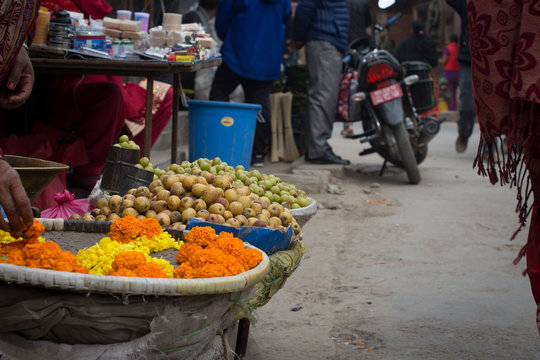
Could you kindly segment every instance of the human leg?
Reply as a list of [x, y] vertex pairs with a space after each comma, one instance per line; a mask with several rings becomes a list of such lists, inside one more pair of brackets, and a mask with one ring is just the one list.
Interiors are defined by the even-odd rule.
[[245, 95], [245, 102], [247, 103], [258, 104], [262, 106], [262, 116], [266, 122], [262, 123], [257, 120], [252, 153], [252, 157], [254, 160], [254, 165], [261, 166], [260, 162], [262, 159], [264, 166], [264, 157], [266, 153], [266, 149], [270, 144], [271, 133], [270, 120], [271, 115], [270, 108], [270, 94], [272, 90], [272, 82], [252, 80], [243, 78], [241, 82]]
[[309, 76], [309, 80], [307, 96], [307, 118], [305, 132], [305, 139], [307, 150], [307, 159], [317, 159], [333, 153], [330, 145], [327, 140], [331, 137], [335, 110], [337, 104], [339, 84], [339, 78], [341, 71], [341, 54], [334, 46], [325, 41], [309, 41], [306, 46], [306, 57]]
[[229, 96], [239, 84], [241, 79], [240, 76], [235, 73], [223, 62], [218, 68], [214, 77], [211, 88], [209, 96], [209, 100], [216, 101], [230, 101]]
[[473, 131], [476, 113], [475, 109], [472, 85], [472, 76], [470, 64], [464, 64], [460, 64], [459, 79], [460, 100], [458, 126], [458, 137], [456, 141], [456, 150], [459, 154], [465, 151], [468, 143], [468, 140]]

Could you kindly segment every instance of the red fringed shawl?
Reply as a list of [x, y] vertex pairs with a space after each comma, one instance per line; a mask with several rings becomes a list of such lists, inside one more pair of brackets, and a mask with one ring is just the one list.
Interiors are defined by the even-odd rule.
[[22, 46], [30, 34], [33, 25], [37, 17], [39, 8], [39, 1], [35, 0], [2, 0], [0, 3], [0, 58], [1, 62], [0, 69], [0, 82], [3, 81], [11, 66], [12, 60], [16, 57]]
[[[531, 176], [540, 176], [532, 173], [530, 162], [540, 154], [540, 140], [538, 122], [540, 118], [540, 32], [538, 26], [540, 22], [540, 0], [523, 1], [515, 0], [468, 0], [468, 15], [470, 36], [473, 82], [476, 109], [481, 133], [481, 139], [477, 156], [474, 162], [479, 174], [489, 176], [491, 183], [509, 184], [517, 187], [517, 209], [521, 225], [512, 238], [525, 224], [530, 212], [528, 204], [532, 191], [530, 184]], [[504, 138], [507, 142], [508, 152], [504, 152]], [[524, 248], [520, 255], [524, 254]]]

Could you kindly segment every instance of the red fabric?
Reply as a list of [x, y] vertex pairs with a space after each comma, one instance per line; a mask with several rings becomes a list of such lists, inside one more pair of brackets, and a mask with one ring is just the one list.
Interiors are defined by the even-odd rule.
[[0, 22], [4, 30], [3, 34], [0, 38], [0, 81], [2, 81], [8, 73], [13, 63], [13, 59], [17, 56], [23, 45], [27, 40], [29, 36], [33, 36], [35, 29], [35, 22], [37, 18], [39, 7], [39, 1], [35, 0], [2, 0], [1, 5], [3, 10], [0, 14]]
[[68, 11], [79, 12], [84, 14], [86, 18], [90, 17], [93, 19], [101, 19], [108, 15], [113, 9], [106, 1], [102, 0], [42, 0], [41, 5], [47, 8], [52, 12], [55, 12], [62, 9]]
[[349, 114], [350, 86], [351, 80], [357, 80], [358, 76], [358, 71], [352, 71], [340, 75], [340, 83], [339, 88], [337, 110], [335, 116], [335, 121], [340, 122], [350, 122]]
[[453, 43], [450, 43], [445, 47], [444, 54], [448, 56], [447, 60], [443, 67], [443, 70], [448, 71], [459, 71], [459, 63], [457, 59], [458, 55], [458, 47], [456, 42], [451, 42]]
[[[74, 167], [84, 164], [88, 162], [86, 155], [84, 143], [82, 139], [62, 131], [37, 122], [34, 126], [31, 134], [18, 137], [13, 135], [6, 137], [0, 139], [0, 146], [6, 154], [36, 158], [54, 161]], [[52, 195], [57, 192], [62, 191], [66, 188], [66, 175], [65, 172], [56, 177], [40, 194], [31, 205], [44, 209], [56, 205]]]
[[102, 19], [110, 13], [113, 9], [106, 1], [102, 0], [72, 0], [82, 11], [87, 17], [91, 17], [94, 19]]
[[[521, 2], [510, 0], [468, 0], [468, 14], [471, 45], [471, 61], [476, 109], [481, 132], [481, 139], [477, 157], [474, 164], [482, 175], [489, 176], [492, 183], [511, 184], [516, 186], [518, 193], [518, 201], [517, 210], [521, 227], [525, 225], [530, 213], [529, 203], [531, 195], [534, 195], [533, 214], [529, 231], [528, 242], [516, 261], [527, 251], [527, 269], [535, 302], [540, 306], [540, 226], [539, 222], [540, 180], [540, 89], [540, 35], [537, 25], [540, 19], [540, 0]], [[508, 154], [503, 153], [502, 143], [501, 138], [505, 138], [508, 148]], [[540, 330], [539, 311], [536, 317]]]
[[72, 1], [68, 0], [42, 0], [41, 2], [41, 6], [45, 7], [52, 13], [58, 12], [59, 10], [63, 10], [75, 12], [82, 12], [79, 7], [75, 5]]
[[[172, 86], [171, 87], [162, 101], [160, 101], [157, 111], [153, 114], [152, 121], [151, 143], [151, 147], [152, 147], [160, 135], [170, 119], [172, 114], [173, 92]], [[132, 139], [140, 146], [140, 152], [142, 157], [144, 153], [144, 130]], [[145, 105], [139, 113], [140, 114], [145, 114]]]
[[[144, 124], [146, 108], [146, 89], [137, 83], [127, 82], [123, 84], [121, 76], [90, 75], [85, 77], [82, 83], [101, 82], [111, 82], [116, 84], [121, 88], [122, 96], [124, 103], [124, 117], [133, 121]], [[173, 91], [171, 86], [164, 98], [160, 99], [155, 95], [153, 99], [153, 107], [157, 108], [152, 117], [151, 147], [153, 146], [167, 124], [172, 115]], [[144, 131], [131, 138], [140, 146], [141, 156], [144, 154]], [[154, 81], [154, 86], [158, 85]]]

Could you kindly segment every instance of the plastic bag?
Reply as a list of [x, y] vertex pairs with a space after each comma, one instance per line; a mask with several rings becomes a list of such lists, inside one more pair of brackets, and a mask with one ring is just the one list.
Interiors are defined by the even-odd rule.
[[67, 189], [62, 192], [56, 193], [52, 196], [58, 205], [44, 210], [40, 213], [42, 218], [59, 218], [68, 219], [74, 214], [82, 215], [86, 212], [90, 211], [93, 207], [89, 203], [88, 199], [80, 199], [74, 200], [75, 196], [74, 194], [70, 194], [70, 193]]

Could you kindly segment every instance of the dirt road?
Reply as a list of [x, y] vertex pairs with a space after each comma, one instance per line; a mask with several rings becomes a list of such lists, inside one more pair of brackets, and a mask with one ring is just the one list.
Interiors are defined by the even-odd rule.
[[421, 166], [422, 182], [415, 186], [405, 184], [405, 173], [391, 167], [379, 178], [378, 173], [382, 160], [376, 155], [358, 157], [361, 146], [356, 140], [341, 140], [337, 131], [331, 140], [336, 152], [353, 161], [353, 166], [342, 174], [334, 171], [333, 184], [344, 190], [342, 195], [321, 192], [310, 194], [324, 206], [304, 228], [304, 240], [307, 250], [300, 266], [276, 295], [258, 311], [259, 321], [251, 325], [247, 360], [366, 359], [540, 359], [540, 339], [534, 323], [535, 307], [527, 278], [520, 275], [525, 267], [524, 259], [515, 267], [512, 262], [526, 238], [525, 230], [511, 243], [509, 238], [517, 226], [514, 189], [492, 186], [471, 167], [476, 148], [477, 131], [465, 155], [454, 152], [456, 123], [445, 123], [439, 135], [431, 143], [428, 158]]

